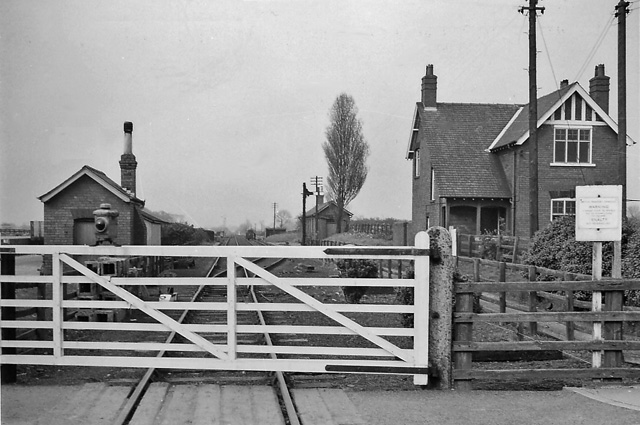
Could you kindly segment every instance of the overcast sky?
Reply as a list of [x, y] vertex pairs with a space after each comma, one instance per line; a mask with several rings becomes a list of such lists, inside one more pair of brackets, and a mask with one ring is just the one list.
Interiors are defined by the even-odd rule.
[[[347, 208], [357, 216], [411, 219], [411, 165], [405, 158], [415, 104], [420, 98], [420, 84], [427, 64], [433, 64], [438, 80], [438, 101], [474, 103], [528, 103], [528, 17], [517, 12], [525, 0], [283, 1], [189, 1], [1, 0], [0, 5], [0, 221], [19, 224], [43, 219], [43, 204], [36, 199], [88, 164], [120, 183], [119, 160], [123, 150], [123, 121], [134, 122], [133, 151], [137, 158], [138, 196], [146, 200], [147, 208], [181, 214], [197, 226], [238, 225], [248, 220], [259, 227], [273, 223], [273, 203], [295, 216], [301, 213], [301, 186], [315, 175], [326, 178], [327, 168], [322, 148], [331, 104], [342, 91], [354, 97], [371, 152], [369, 176], [359, 196]], [[617, 122], [617, 26], [613, 17], [617, 0], [541, 0], [546, 10], [538, 26], [538, 76], [539, 96], [556, 90], [561, 79], [579, 82], [587, 90], [596, 64], [603, 63], [611, 81], [611, 115]], [[639, 5], [633, 1], [628, 21], [629, 135], [639, 142]], [[629, 198], [640, 199], [640, 146], [629, 148]]]

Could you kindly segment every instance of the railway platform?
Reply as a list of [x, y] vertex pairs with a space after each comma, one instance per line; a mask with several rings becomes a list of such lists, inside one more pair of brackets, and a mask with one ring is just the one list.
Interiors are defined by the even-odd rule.
[[[412, 391], [348, 391], [320, 388], [294, 389], [293, 396], [302, 425], [371, 425], [454, 424], [468, 423], [483, 424], [539, 424], [560, 423], [585, 425], [608, 423], [627, 425], [640, 423], [640, 387], [614, 387], [608, 388], [553, 391], [473, 391], [469, 392], [416, 390]], [[174, 385], [166, 383], [152, 383], [130, 420], [129, 424], [228, 424], [232, 425], [253, 424], [285, 424], [275, 392], [271, 387], [203, 384], [199, 385]], [[2, 425], [35, 424], [112, 424], [119, 415], [132, 388], [125, 385], [110, 385], [106, 383], [90, 383], [77, 386], [42, 386], [2, 385], [1, 407]]]

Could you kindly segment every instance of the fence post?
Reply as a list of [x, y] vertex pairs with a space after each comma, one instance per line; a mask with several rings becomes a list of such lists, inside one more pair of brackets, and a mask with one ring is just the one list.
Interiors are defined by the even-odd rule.
[[452, 322], [453, 308], [452, 304], [453, 292], [453, 277], [454, 269], [452, 253], [452, 241], [448, 232], [444, 227], [437, 226], [429, 228], [428, 232], [430, 243], [430, 250], [439, 254], [440, 261], [430, 260], [429, 303], [429, 364], [435, 369], [438, 376], [430, 386], [439, 389], [450, 389], [452, 384], [452, 360], [451, 356], [452, 338]]
[[[431, 354], [429, 351], [429, 343], [430, 339], [429, 330], [429, 309], [430, 303], [429, 296], [430, 279], [429, 256], [423, 255], [419, 255], [415, 257], [414, 268], [414, 277], [415, 281], [414, 294], [414, 351], [415, 363], [419, 365], [423, 364], [428, 365]], [[415, 247], [419, 249], [429, 248], [429, 234], [425, 231], [421, 231], [416, 234], [415, 239]], [[414, 385], [428, 385], [428, 375], [414, 375]]]
[[[598, 281], [602, 279], [602, 242], [593, 242], [592, 251], [592, 280]], [[602, 311], [602, 291], [592, 291], [592, 311], [597, 312]], [[594, 350], [592, 353], [592, 367], [599, 368], [602, 366], [602, 359], [604, 351], [600, 350]], [[602, 322], [593, 322], [593, 330], [592, 334], [593, 340], [597, 341], [602, 340]]]
[[[0, 275], [15, 275], [15, 250], [7, 248], [0, 248]], [[1, 383], [15, 383], [17, 380], [17, 365], [13, 364], [7, 364], [3, 363], [0, 367]], [[2, 299], [15, 299], [15, 282], [5, 282], [0, 284], [2, 287], [1, 291]], [[1, 307], [1, 316], [2, 320], [16, 320], [15, 307]], [[16, 340], [16, 328], [2, 328], [1, 336], [3, 341]], [[16, 348], [13, 347], [1, 348], [2, 354], [16, 354]]]
[[[623, 311], [623, 303], [624, 291], [607, 291], [605, 294], [605, 300], [604, 311]], [[604, 327], [604, 338], [607, 340], [623, 340], [623, 324], [619, 321], [614, 322], [605, 322]], [[622, 351], [608, 350], [604, 352], [603, 367], [621, 367], [623, 362], [622, 355]], [[621, 272], [621, 241], [614, 241], [614, 259], [612, 269], [612, 278], [620, 279], [622, 277]]]
[[[456, 323], [454, 330], [454, 340], [471, 346], [473, 339], [473, 322], [467, 322], [465, 323]], [[455, 309], [456, 313], [473, 313], [473, 293], [458, 293], [455, 299]], [[472, 352], [456, 351], [454, 355], [454, 366], [456, 370], [468, 370], [472, 369]], [[456, 379], [454, 382], [454, 389], [465, 391], [473, 389], [471, 380], [467, 379]]]
[[[499, 295], [499, 305], [500, 313], [506, 313], [506, 292], [502, 291]], [[503, 282], [502, 283], [506, 282], [506, 263], [501, 261], [499, 264], [499, 282]]]
[[473, 273], [474, 277], [473, 281], [475, 282], [479, 282], [480, 280], [480, 262], [478, 258], [474, 258], [473, 261]]
[[[537, 312], [536, 304], [537, 306], [537, 295], [536, 291], [530, 291], [529, 294], [529, 303], [528, 301], [529, 312]], [[531, 265], [528, 269], [528, 280], [531, 282], [536, 281], [537, 277], [537, 272], [535, 266]], [[529, 329], [532, 337], [533, 336], [537, 335], [537, 322], [529, 322]]]
[[[574, 332], [575, 328], [575, 323], [572, 321], [567, 321], [566, 324], [566, 337], [568, 341], [573, 341], [575, 338]], [[574, 308], [574, 292], [571, 290], [566, 291], [567, 309], [568, 312], [573, 312]], [[563, 281], [569, 281], [573, 280], [573, 275], [569, 273], [565, 272], [563, 275]]]

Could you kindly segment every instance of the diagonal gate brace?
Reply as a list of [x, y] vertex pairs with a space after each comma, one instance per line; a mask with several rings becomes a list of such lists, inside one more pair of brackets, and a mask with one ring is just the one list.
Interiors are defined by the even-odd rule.
[[324, 304], [297, 288], [283, 282], [278, 277], [243, 258], [236, 258], [235, 262], [246, 269], [273, 285], [293, 296], [309, 306], [320, 312], [375, 344], [389, 353], [407, 362], [414, 363], [413, 355], [406, 350], [400, 348], [374, 333], [330, 307]]
[[163, 324], [171, 330], [176, 332], [219, 359], [224, 360], [228, 360], [228, 355], [212, 343], [201, 336], [187, 329], [186, 326], [178, 322], [160, 311], [150, 307], [142, 300], [124, 289], [112, 283], [107, 279], [93, 272], [74, 259], [65, 254], [60, 254], [60, 259], [65, 263], [92, 280], [141, 311]]

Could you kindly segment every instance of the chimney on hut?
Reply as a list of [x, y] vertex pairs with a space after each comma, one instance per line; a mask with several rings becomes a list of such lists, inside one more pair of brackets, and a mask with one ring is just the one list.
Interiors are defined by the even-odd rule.
[[124, 189], [130, 191], [134, 196], [136, 192], [136, 174], [137, 162], [135, 156], [132, 152], [132, 142], [133, 122], [124, 122], [124, 152], [121, 156], [120, 163], [119, 161], [121, 172], [121, 185]]
[[433, 65], [429, 64], [426, 68], [426, 75], [422, 79], [422, 103], [425, 108], [436, 108], [437, 80], [437, 76], [433, 72]]
[[604, 64], [600, 64], [595, 67], [595, 74], [593, 78], [589, 80], [590, 86], [589, 94], [602, 109], [608, 114], [609, 112], [609, 101], [610, 81], [610, 77], [605, 75], [605, 68]]

